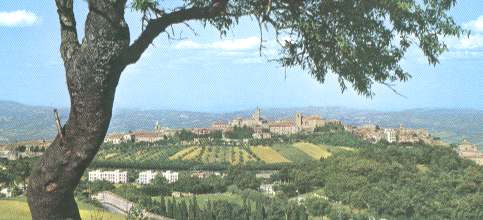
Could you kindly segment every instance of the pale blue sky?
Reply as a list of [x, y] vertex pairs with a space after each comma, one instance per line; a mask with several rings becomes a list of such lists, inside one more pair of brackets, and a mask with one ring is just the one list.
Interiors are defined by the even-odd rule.
[[[420, 53], [414, 50], [407, 54], [403, 64], [414, 77], [407, 82], [398, 84], [396, 88], [408, 98], [402, 98], [384, 87], [376, 86], [376, 96], [370, 99], [356, 95], [352, 90], [342, 94], [334, 77], [330, 75], [325, 84], [319, 84], [307, 73], [297, 69], [281, 69], [278, 64], [267, 62], [267, 58], [274, 57], [275, 45], [269, 38], [266, 43], [267, 49], [264, 57], [258, 57], [258, 26], [246, 18], [224, 38], [220, 39], [218, 32], [210, 28], [204, 29], [196, 22], [192, 24], [200, 36], [195, 36], [185, 27], [179, 26], [175, 29], [182, 32], [184, 40], [168, 40], [165, 35], [160, 36], [138, 63], [131, 66], [123, 73], [117, 92], [115, 103], [115, 108], [170, 109], [200, 111], [229, 111], [252, 108], [256, 106], [267, 107], [342, 106], [348, 107], [387, 110], [396, 110], [414, 108], [468, 108], [483, 109], [483, 1], [461, 0], [451, 12], [457, 22], [471, 30], [473, 35], [468, 39], [447, 39], [451, 50], [441, 57], [441, 63], [435, 67], [429, 66]], [[5, 0], [0, 2], [0, 100], [9, 100], [28, 104], [64, 107], [69, 105], [64, 73], [59, 53], [59, 27], [54, 1], [23, 1]], [[76, 5], [76, 13], [80, 34], [87, 11], [85, 1], [77, 0]], [[129, 12], [127, 18], [134, 39], [140, 31], [139, 13]]]

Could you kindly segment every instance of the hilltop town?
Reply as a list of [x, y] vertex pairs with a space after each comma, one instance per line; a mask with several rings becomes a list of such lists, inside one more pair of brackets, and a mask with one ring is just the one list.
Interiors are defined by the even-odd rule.
[[344, 125], [340, 120], [332, 119], [324, 119], [317, 115], [304, 115], [301, 113], [296, 113], [292, 119], [283, 119], [270, 121], [262, 117], [261, 109], [257, 108], [251, 117], [247, 118], [236, 118], [228, 122], [220, 121], [215, 122], [208, 128], [191, 128], [177, 129], [162, 127], [157, 121], [153, 131], [137, 131], [125, 133], [120, 133], [108, 134], [105, 139], [105, 143], [111, 143], [116, 144], [130, 142], [154, 142], [166, 139], [183, 130], [191, 132], [195, 135], [201, 136], [208, 135], [218, 132], [222, 132], [224, 140], [231, 140], [225, 135], [237, 128], [246, 128], [252, 131], [251, 136], [244, 139], [269, 139], [273, 136], [287, 136], [299, 133], [310, 133], [321, 127], [328, 126], [340, 127], [367, 141], [374, 143], [385, 141], [388, 143], [411, 144], [415, 143], [436, 144], [445, 144], [442, 142], [432, 137], [426, 129], [416, 129], [404, 128], [402, 125], [398, 128], [380, 128], [378, 125], [370, 124], [357, 127], [349, 125]]
[[[284, 203], [294, 200], [300, 209], [310, 208], [309, 213], [315, 217], [324, 213], [333, 217], [340, 213], [356, 216], [360, 214], [359, 207], [365, 207], [350, 199], [357, 195], [367, 193], [368, 187], [377, 186], [365, 196], [377, 195], [377, 190], [390, 187], [401, 190], [385, 192], [392, 196], [412, 196], [402, 192], [408, 187], [419, 192], [428, 190], [417, 185], [409, 185], [405, 182], [408, 177], [425, 181], [423, 185], [436, 185], [450, 172], [457, 176], [459, 189], [464, 189], [471, 193], [475, 191], [466, 180], [477, 177], [483, 163], [483, 155], [474, 144], [464, 141], [458, 145], [445, 143], [423, 128], [407, 128], [403, 126], [387, 128], [374, 124], [357, 126], [346, 124], [339, 120], [324, 118], [318, 115], [298, 112], [289, 117], [271, 120], [264, 117], [261, 109], [257, 108], [250, 117], [235, 117], [230, 120], [213, 122], [211, 126], [192, 128], [168, 128], [155, 121], [152, 130], [140, 130], [107, 134], [104, 144], [83, 176], [75, 197], [116, 209], [123, 214], [140, 207], [144, 216], [179, 218], [173, 213], [183, 213], [183, 202], [200, 199], [204, 204], [213, 199], [217, 204], [223, 201], [231, 201], [219, 207], [229, 207], [242, 204], [243, 200], [259, 203], [256, 210], [274, 210], [273, 204], [260, 205], [261, 198], [268, 199], [284, 198]], [[43, 153], [50, 144], [47, 140], [14, 143], [0, 147], [0, 177], [4, 178], [0, 184], [0, 197], [13, 197], [24, 194], [31, 163]], [[393, 208], [372, 201], [371, 206], [379, 206], [385, 216], [397, 216]], [[368, 216], [375, 216], [380, 214], [366, 208], [361, 212]], [[351, 210], [341, 209], [341, 201], [351, 205]], [[466, 198], [465, 194], [451, 193], [458, 200]], [[322, 212], [315, 208], [318, 203], [326, 205]], [[438, 198], [429, 198], [423, 201], [432, 201]]]
[[[325, 119], [317, 115], [308, 115], [298, 112], [291, 118], [271, 120], [264, 119], [261, 108], [256, 108], [251, 117], [245, 118], [240, 117], [234, 118], [230, 121], [214, 121], [210, 127], [202, 128], [173, 128], [163, 127], [156, 121], [153, 130], [130, 131], [125, 133], [111, 133], [106, 136], [104, 142], [109, 144], [134, 143], [153, 143], [171, 138], [184, 132], [194, 137], [191, 141], [183, 141], [183, 144], [190, 145], [195, 145], [208, 140], [212, 139], [218, 135], [224, 143], [231, 144], [238, 144], [247, 143], [251, 140], [267, 140], [276, 139], [281, 136], [289, 136], [299, 134], [313, 133], [319, 129], [327, 126], [342, 129], [362, 139], [371, 143], [378, 143], [382, 142], [392, 144], [415, 144], [419, 143], [433, 145], [450, 146], [437, 137], [433, 137], [426, 128], [406, 128], [402, 124], [396, 128], [383, 128], [375, 124], [366, 124], [359, 126], [347, 125], [336, 119]], [[7, 158], [11, 160], [23, 157], [31, 157], [40, 156], [50, 142], [45, 140], [39, 140], [37, 141], [29, 141], [19, 142], [15, 144], [0, 146], [0, 158]], [[455, 149], [461, 157], [472, 160], [479, 164], [483, 164], [483, 154], [479, 151], [477, 146], [465, 140]], [[242, 138], [233, 138], [231, 134], [235, 130], [245, 130], [246, 132]]]

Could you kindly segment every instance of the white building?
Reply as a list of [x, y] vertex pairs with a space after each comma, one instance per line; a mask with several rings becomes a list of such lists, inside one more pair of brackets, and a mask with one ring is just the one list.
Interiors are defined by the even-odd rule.
[[261, 184], [259, 188], [261, 192], [266, 193], [268, 195], [275, 195], [274, 187], [273, 186], [275, 185], [271, 184]]
[[102, 181], [107, 181], [113, 183], [126, 183], [128, 182], [127, 171], [121, 171], [117, 170], [111, 171], [106, 171], [97, 170], [93, 171], [88, 172], [88, 179], [90, 182], [99, 180]]
[[154, 178], [158, 175], [158, 172], [154, 172], [151, 170], [147, 170], [149, 171], [144, 171], [139, 173], [139, 175], [138, 180], [137, 180], [139, 184], [150, 184]]
[[388, 143], [395, 143], [397, 140], [397, 131], [394, 129], [387, 128], [385, 129], [384, 130], [384, 134], [385, 138]]
[[13, 196], [13, 192], [12, 188], [7, 188], [9, 187], [5, 188], [4, 188], [0, 190], [0, 194], [4, 195], [7, 198], [11, 198]]
[[169, 183], [173, 183], [177, 181], [178, 179], [179, 173], [177, 172], [172, 171], [168, 170], [168, 171], [161, 172], [161, 174], [168, 182]]

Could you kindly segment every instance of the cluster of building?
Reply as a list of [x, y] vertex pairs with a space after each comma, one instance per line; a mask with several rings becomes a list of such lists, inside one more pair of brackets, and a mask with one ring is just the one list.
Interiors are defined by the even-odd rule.
[[471, 160], [475, 162], [480, 165], [483, 165], [483, 153], [479, 151], [476, 145], [472, 144], [466, 140], [465, 140], [459, 145], [458, 146], [457, 151], [459, 156], [463, 158]]
[[[251, 117], [247, 118], [238, 117], [228, 122], [219, 121], [214, 123], [208, 128], [191, 128], [185, 129], [196, 135], [208, 135], [216, 131], [222, 131], [223, 134], [232, 130], [236, 127], [246, 127], [254, 129], [253, 139], [268, 139], [272, 138], [272, 135], [289, 135], [301, 132], [313, 132], [317, 127], [321, 127], [329, 124], [342, 125], [342, 122], [338, 120], [331, 120], [323, 119], [317, 115], [304, 116], [302, 113], [296, 113], [292, 119], [270, 121], [262, 117], [261, 109], [258, 107]], [[117, 144], [131, 142], [156, 142], [173, 136], [182, 129], [177, 129], [161, 127], [157, 121], [153, 132], [148, 132], [144, 131], [138, 132], [130, 132], [126, 134], [110, 134], [106, 136], [105, 141], [107, 143]]]
[[0, 158], [6, 159], [9, 160], [16, 160], [21, 158], [36, 157], [41, 156], [45, 149], [49, 146], [51, 142], [44, 140], [35, 140], [33, 141], [28, 141], [18, 142], [14, 144], [12, 144], [0, 146]]
[[[115, 170], [111, 171], [94, 170], [88, 172], [88, 181], [92, 182], [95, 181], [105, 181], [116, 184], [128, 183], [128, 172], [126, 171]], [[150, 184], [153, 180], [159, 176], [162, 176], [169, 183], [173, 183], [178, 181], [179, 176], [179, 172], [169, 170], [165, 171], [159, 171], [147, 170], [139, 173], [136, 182], [140, 184]], [[222, 176], [221, 172], [209, 171], [194, 171], [190, 173], [192, 177], [202, 178], [206, 178], [213, 175], [218, 176]]]
[[[118, 170], [110, 171], [95, 170], [88, 172], [88, 181], [92, 182], [95, 181], [106, 181], [111, 183], [116, 184], [128, 183], [128, 171], [122, 171]], [[157, 172], [149, 170], [143, 171], [139, 173], [137, 181], [140, 184], [149, 184], [159, 175], [165, 178], [169, 183], [175, 183], [178, 179], [179, 173], [170, 170], [161, 172]]]
[[385, 141], [389, 143], [408, 144], [422, 143], [429, 144], [437, 144], [438, 141], [433, 138], [430, 134], [427, 129], [416, 129], [406, 128], [402, 125], [398, 128], [380, 128], [379, 126], [372, 124], [368, 124], [359, 127], [345, 126], [345, 130], [346, 130], [363, 139], [372, 143], [376, 143], [381, 141]]
[[139, 173], [139, 177], [137, 181], [140, 184], [149, 184], [159, 175], [160, 175], [167, 180], [168, 183], [173, 183], [177, 181], [179, 176], [179, 174], [178, 172], [170, 171], [171, 170], [160, 172], [149, 170], [147, 170]]
[[295, 134], [301, 132], [313, 132], [317, 127], [321, 127], [330, 124], [338, 125], [342, 125], [342, 122], [338, 120], [331, 120], [323, 119], [317, 115], [305, 116], [301, 113], [296, 113], [293, 119], [270, 121], [263, 118], [261, 114], [261, 109], [257, 108], [254, 114], [249, 118], [237, 118], [228, 123], [224, 122], [217, 122], [213, 123], [211, 128], [215, 130], [229, 131], [235, 127], [246, 127], [253, 128], [255, 133], [253, 134], [253, 138], [258, 139], [270, 139], [272, 134], [281, 135], [288, 135]]
[[[289, 119], [271, 121], [262, 117], [261, 109], [257, 108], [251, 117], [245, 118], [238, 117], [228, 122], [220, 121], [215, 122], [208, 128], [194, 128], [186, 129], [196, 135], [207, 135], [216, 131], [222, 131], [222, 134], [231, 131], [236, 127], [247, 127], [253, 129], [254, 132], [251, 138], [258, 139], [270, 139], [274, 135], [290, 135], [302, 132], [313, 132], [319, 127], [323, 127], [329, 125], [333, 125], [342, 127], [347, 131], [363, 139], [373, 143], [384, 141], [389, 143], [406, 144], [424, 143], [427, 144], [444, 144], [443, 142], [434, 139], [430, 134], [427, 129], [418, 129], [406, 128], [401, 125], [399, 128], [381, 128], [377, 125], [373, 124], [369, 124], [357, 127], [343, 124], [340, 120], [330, 119], [324, 119], [317, 115], [304, 115], [301, 113], [296, 113], [293, 118]], [[180, 129], [163, 128], [157, 122], [153, 132], [130, 132], [127, 134], [111, 134], [106, 137], [105, 142], [116, 144], [127, 142], [154, 142], [174, 136]]]
[[127, 171], [123, 171], [117, 170], [111, 171], [93, 170], [95, 171], [90, 171], [88, 174], [88, 180], [92, 182], [95, 181], [105, 181], [116, 184], [123, 183], [127, 183], [128, 181], [128, 176]]

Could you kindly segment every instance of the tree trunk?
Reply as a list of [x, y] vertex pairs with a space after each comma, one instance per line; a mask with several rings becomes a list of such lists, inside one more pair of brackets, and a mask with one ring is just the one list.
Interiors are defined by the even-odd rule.
[[[74, 198], [74, 192], [85, 170], [96, 154], [105, 137], [110, 122], [115, 91], [121, 73], [125, 67], [120, 62], [120, 55], [129, 47], [129, 31], [124, 18], [124, 4], [117, 5], [108, 0], [89, 0], [89, 13], [86, 21], [85, 34], [82, 44], [77, 49], [67, 41], [62, 43], [61, 52], [64, 59], [67, 81], [71, 102], [69, 118], [62, 130], [63, 135], [58, 135], [33, 169], [28, 184], [28, 201], [33, 220], [62, 219], [80, 219], [78, 208]], [[61, 23], [66, 31], [67, 24], [63, 19], [62, 9], [58, 4]], [[67, 38], [62, 32], [62, 37]]]

